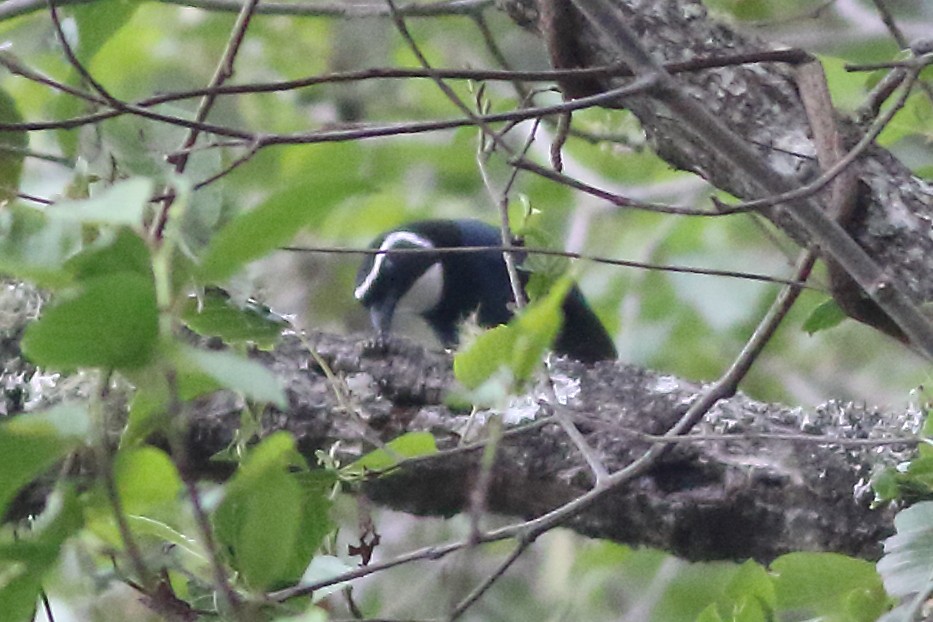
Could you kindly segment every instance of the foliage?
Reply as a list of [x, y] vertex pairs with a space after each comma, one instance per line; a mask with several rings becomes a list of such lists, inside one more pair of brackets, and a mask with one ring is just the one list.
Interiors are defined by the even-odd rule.
[[[380, 138], [351, 136], [360, 118], [392, 129], [412, 120], [457, 118], [451, 102], [430, 80], [327, 82], [308, 88], [219, 95], [205, 122], [232, 130], [184, 148], [203, 100], [195, 96], [145, 101], [156, 93], [175, 93], [209, 84], [234, 23], [233, 15], [169, 3], [98, 0], [59, 9], [76, 56], [107, 92], [98, 93], [63, 55], [47, 9], [1, 20], [4, 65], [46, 75], [46, 82], [5, 73], [0, 88], [0, 124], [67, 119], [107, 109], [107, 95], [139, 105], [134, 114], [105, 115], [80, 129], [54, 122], [45, 130], [2, 129], [0, 140], [0, 273], [48, 288], [53, 298], [21, 338], [24, 356], [53, 373], [79, 370], [94, 380], [91, 395], [0, 421], [0, 515], [38, 479], [53, 488], [40, 515], [0, 529], [0, 610], [5, 621], [31, 618], [43, 589], [66, 601], [79, 592], [93, 602], [112, 584], [131, 581], [154, 600], [169, 594], [188, 611], [228, 619], [329, 619], [318, 599], [344, 587], [336, 578], [355, 567], [338, 546], [339, 526], [367, 521], [340, 492], [409, 458], [436, 453], [434, 437], [425, 432], [399, 437], [345, 465], [326, 454], [310, 465], [287, 433], [252, 439], [249, 419], [257, 411], [288, 408], [286, 395], [270, 371], [245, 354], [249, 348], [270, 349], [287, 322], [263, 304], [224, 294], [219, 287], [265, 289], [270, 299], [296, 283], [274, 267], [250, 284], [254, 262], [291, 243], [362, 246], [380, 231], [412, 218], [477, 216], [493, 222], [500, 199], [521, 195], [535, 222], [521, 226], [529, 244], [548, 245], [572, 229], [574, 247], [590, 254], [732, 269], [741, 265], [781, 274], [786, 260], [752, 219], [676, 219], [645, 212], [597, 213], [567, 187], [530, 174], [517, 176], [502, 155], [477, 160], [475, 128]], [[577, 550], [560, 558], [551, 591], [536, 588], [532, 580], [508, 584], [490, 597], [503, 619], [566, 616], [617, 620], [623, 612], [654, 620], [872, 620], [891, 604], [870, 564], [834, 555], [795, 552], [764, 567], [755, 563], [690, 565], [655, 551], [637, 551], [604, 542], [575, 542]], [[729, 361], [773, 293], [774, 285], [587, 264], [573, 273], [617, 338], [625, 360], [707, 379]], [[898, 395], [918, 381], [917, 371], [883, 338], [848, 323], [835, 329], [832, 305], [823, 304], [803, 322], [822, 295], [810, 291], [788, 321], [804, 328], [772, 343], [769, 365], [746, 385], [761, 397], [803, 398], [775, 379], [810, 375], [814, 385], [858, 396], [865, 376]], [[233, 66], [238, 85], [386, 64], [416, 66], [412, 54], [386, 21], [255, 15]], [[558, 305], [570, 283], [566, 261], [534, 257], [541, 294], [512, 323], [486, 332], [456, 356], [455, 369], [475, 404], [532, 379], [561, 321]], [[624, 111], [585, 110], [574, 114], [574, 128], [597, 136], [596, 144], [572, 138], [563, 151], [569, 167], [608, 186], [638, 186], [640, 194], [673, 203], [698, 204], [711, 194], [704, 184], [673, 171], [649, 149], [634, 119]], [[234, 475], [224, 483], [189, 481], [185, 467], [185, 412], [196, 400], [222, 388], [238, 394], [243, 402], [243, 435], [221, 458], [233, 460]], [[930, 590], [916, 569], [929, 567], [929, 510], [922, 504], [901, 513], [879, 570], [892, 597], [914, 597]], [[364, 324], [348, 293], [355, 262], [314, 253], [300, 280], [311, 282], [310, 306], [283, 312], [309, 315], [314, 326], [359, 329]], [[448, 18], [409, 23], [421, 47], [440, 67], [492, 66], [496, 55], [484, 47], [485, 33]], [[845, 60], [887, 60], [895, 53], [887, 39], [850, 36], [825, 56], [835, 97], [853, 110], [880, 76], [846, 73]], [[921, 172], [929, 171], [930, 101], [917, 93], [880, 139]], [[882, 499], [929, 495], [929, 447], [901, 473], [878, 477]], [[490, 35], [516, 58], [540, 57], [539, 43], [495, 14], [489, 14]], [[379, 576], [362, 605], [382, 614], [412, 585]], [[716, 2], [734, 17], [758, 20], [779, 17], [785, 2]], [[488, 83], [483, 106], [511, 111], [523, 98], [504, 83]], [[277, 589], [330, 581], [310, 599], [273, 600]], [[79, 486], [63, 475], [74, 460], [94, 466]], [[224, 343], [223, 351], [193, 346], [189, 331]], [[434, 616], [445, 603], [419, 595], [415, 608]], [[835, 369], [856, 366], [867, 371], [842, 386]], [[452, 87], [467, 103], [478, 92], [475, 84]], [[125, 418], [114, 394], [132, 386]], [[155, 433], [162, 438], [158, 448], [145, 444]], [[296, 140], [313, 131], [320, 140]]]
[[933, 578], [930, 571], [930, 551], [933, 544], [933, 503], [925, 501], [901, 511], [895, 518], [896, 535], [892, 536], [885, 541], [885, 555], [878, 563], [878, 572], [883, 577], [885, 587], [889, 594], [902, 600], [902, 604], [885, 615], [883, 619], [888, 622], [896, 620], [914, 619], [924, 605], [933, 587]]
[[490, 329], [478, 337], [454, 358], [454, 372], [458, 380], [469, 389], [482, 393], [482, 385], [489, 381], [498, 382], [503, 373], [515, 383], [509, 392], [514, 393], [528, 380], [537, 369], [542, 358], [560, 330], [562, 319], [561, 306], [571, 285], [570, 279], [565, 277], [556, 283], [545, 297], [531, 303], [526, 309], [507, 324]]
[[[933, 495], [933, 448], [926, 442], [919, 446], [917, 453], [910, 461], [900, 464], [896, 467], [890, 467], [878, 470], [873, 474], [872, 483], [876, 498], [874, 503], [879, 506], [893, 501], [900, 501], [912, 503], [922, 500], [929, 500]], [[925, 417], [921, 434], [928, 439], [933, 431], [933, 419], [929, 415], [928, 407], [924, 411]]]

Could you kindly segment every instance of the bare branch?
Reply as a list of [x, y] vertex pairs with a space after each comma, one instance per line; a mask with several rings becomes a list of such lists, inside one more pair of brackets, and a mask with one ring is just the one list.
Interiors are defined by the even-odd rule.
[[742, 279], [794, 286], [806, 289], [818, 289], [795, 280], [745, 272], [692, 267], [608, 258], [570, 251], [506, 245], [498, 247], [483, 246], [473, 247], [434, 247], [428, 250], [413, 248], [397, 248], [386, 250], [367, 248], [330, 247], [324, 246], [306, 247], [292, 246], [282, 247], [281, 250], [293, 252], [307, 252], [325, 254], [352, 254], [367, 255], [425, 253], [484, 253], [492, 250], [577, 259], [608, 265], [642, 269]]
[[[798, 185], [795, 180], [771, 167], [728, 126], [685, 90], [681, 88], [645, 48], [633, 30], [609, 0], [570, 0], [592, 27], [605, 41], [611, 41], [615, 53], [623, 58], [637, 74], [654, 80], [656, 87], [649, 98], [664, 105], [695, 137], [706, 145], [733, 170], [741, 172], [751, 188], [767, 195], [789, 192]], [[811, 198], [800, 197], [789, 201], [787, 216], [808, 232], [826, 254], [839, 264], [897, 325], [916, 347], [928, 358], [933, 359], [933, 327], [901, 284], [892, 279], [839, 225], [828, 218], [819, 202]]]
[[[370, 5], [350, 5], [342, 3], [306, 2], [263, 2], [256, 13], [270, 15], [291, 15], [313, 17], [353, 18], [365, 16], [389, 16], [384, 4], [375, 2]], [[399, 10], [405, 17], [435, 17], [447, 15], [463, 15], [470, 16], [492, 6], [494, 0], [449, 0], [440, 2], [412, 2], [400, 5]], [[172, 4], [223, 12], [239, 12], [244, 4], [238, 0], [159, 0], [166, 4]], [[40, 10], [45, 6], [45, 0], [8, 0], [0, 6], [0, 20], [11, 18]], [[86, 4], [95, 0], [58, 0], [57, 4], [61, 6]]]

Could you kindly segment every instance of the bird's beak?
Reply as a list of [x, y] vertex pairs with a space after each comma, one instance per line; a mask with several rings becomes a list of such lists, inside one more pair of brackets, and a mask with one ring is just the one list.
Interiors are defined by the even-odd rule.
[[371, 321], [379, 339], [385, 339], [389, 335], [396, 307], [399, 297], [396, 295], [391, 295], [369, 308]]

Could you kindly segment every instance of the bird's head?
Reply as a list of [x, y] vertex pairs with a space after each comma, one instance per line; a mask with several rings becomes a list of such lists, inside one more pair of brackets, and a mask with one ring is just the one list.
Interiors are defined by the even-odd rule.
[[443, 290], [443, 271], [440, 254], [432, 251], [435, 247], [431, 241], [419, 234], [411, 231], [397, 230], [381, 235], [369, 246], [381, 252], [368, 255], [358, 271], [354, 293], [355, 298], [369, 310], [373, 325], [380, 337], [384, 337], [389, 333], [396, 308], [421, 314], [431, 311], [440, 303]]

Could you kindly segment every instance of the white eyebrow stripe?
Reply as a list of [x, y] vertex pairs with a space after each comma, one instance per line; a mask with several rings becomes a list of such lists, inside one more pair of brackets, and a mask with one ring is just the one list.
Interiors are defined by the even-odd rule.
[[[412, 246], [424, 248], [433, 248], [433, 244], [426, 239], [414, 233], [406, 231], [395, 231], [388, 234], [380, 246], [378, 250], [383, 251], [387, 251], [397, 247], [401, 244], [405, 243]], [[357, 300], [361, 300], [372, 287], [379, 274], [387, 256], [387, 253], [377, 254], [374, 260], [372, 268], [367, 274], [365, 278], [354, 291], [354, 296]]]

